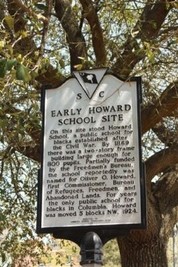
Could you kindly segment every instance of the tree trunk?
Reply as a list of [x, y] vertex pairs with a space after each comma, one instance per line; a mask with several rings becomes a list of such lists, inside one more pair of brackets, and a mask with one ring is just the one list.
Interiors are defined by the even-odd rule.
[[162, 231], [164, 227], [163, 219], [159, 210], [157, 209], [158, 203], [156, 204], [155, 200], [151, 194], [147, 194], [147, 225], [146, 229], [130, 230], [129, 234], [125, 236], [118, 237], [117, 239], [119, 247], [121, 257], [121, 261], [122, 267], [168, 267], [167, 254], [167, 250], [168, 236]]
[[138, 243], [134, 242], [127, 238], [118, 238], [118, 242], [120, 250], [121, 259], [122, 267], [168, 267], [166, 251], [167, 243], [159, 237], [155, 238], [157, 239], [151, 241], [147, 243]]

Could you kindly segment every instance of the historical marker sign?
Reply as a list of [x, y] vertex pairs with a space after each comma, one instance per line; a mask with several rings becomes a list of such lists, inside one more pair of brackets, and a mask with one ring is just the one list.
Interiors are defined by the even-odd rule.
[[87, 71], [75, 72], [73, 77], [69, 79], [59, 88], [45, 90], [42, 101], [43, 111], [43, 151], [39, 193], [38, 232], [53, 232], [57, 229], [61, 230], [67, 227], [119, 227], [125, 226], [129, 228], [145, 226], [145, 207], [143, 173], [141, 160], [139, 115], [140, 101], [140, 79], [136, 78], [127, 82], [107, 73], [105, 68]]

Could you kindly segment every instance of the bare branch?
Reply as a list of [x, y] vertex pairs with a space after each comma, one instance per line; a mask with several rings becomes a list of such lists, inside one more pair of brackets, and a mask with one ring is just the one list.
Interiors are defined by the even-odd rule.
[[159, 198], [159, 205], [162, 213], [165, 214], [170, 213], [172, 209], [176, 207], [178, 204], [178, 171], [175, 167], [175, 169], [165, 173], [158, 181], [155, 187], [154, 195], [158, 200]]
[[157, 38], [162, 25], [167, 15], [172, 8], [171, 4], [169, 5], [170, 0], [169, 1], [165, 0], [158, 0], [154, 3], [149, 1], [148, 0], [138, 22], [135, 26], [133, 30], [137, 34], [133, 36], [129, 35], [127, 40], [124, 46], [124, 51], [113, 66], [112, 69], [114, 72], [125, 79], [129, 76], [136, 64], [145, 57], [145, 50], [140, 48], [138, 42], [138, 38], [142, 43], [146, 42], [150, 43]]
[[167, 0], [158, 0], [154, 3], [155, 2], [150, 1], [146, 4], [142, 14], [141, 15], [140, 19], [136, 25], [134, 30], [139, 30], [137, 37], [140, 37], [145, 40], [155, 39], [158, 35], [162, 25], [164, 23], [165, 19], [169, 12], [173, 7], [170, 3], [175, 1]]
[[96, 56], [96, 65], [99, 66], [103, 66], [106, 62], [106, 54], [103, 36], [103, 32], [100, 24], [96, 10], [93, 5], [92, 1], [90, 0], [80, 0], [80, 2], [83, 8], [83, 16], [86, 18], [90, 25], [92, 35], [92, 39], [94, 51]]
[[53, 0], [47, 0], [46, 4], [47, 8], [47, 9], [45, 13], [46, 22], [45, 20], [44, 22], [42, 38], [40, 51], [42, 55], [43, 54], [45, 43], [47, 35], [49, 24], [51, 15], [51, 11], [53, 6]]
[[178, 81], [174, 83], [169, 85], [167, 89], [163, 92], [159, 99], [156, 100], [154, 104], [150, 104], [150, 105], [143, 109], [142, 114], [142, 133], [144, 133], [152, 128], [159, 122], [162, 120], [162, 117], [171, 116], [178, 107]]
[[43, 87], [48, 86], [50, 88], [55, 88], [59, 86], [65, 81], [66, 77], [65, 77], [56, 69], [51, 65], [49, 65], [44, 71], [44, 68], [41, 74], [40, 72], [36, 78], [36, 82], [37, 80], [40, 84], [39, 88], [40, 90], [42, 86]]
[[83, 65], [84, 62], [87, 56], [86, 49], [85, 41], [80, 28], [78, 25], [76, 18], [72, 11], [71, 4], [72, 3], [68, 0], [56, 0], [55, 3], [55, 8], [56, 14], [58, 18], [61, 23], [63, 28], [65, 31], [67, 36], [67, 40], [69, 47], [71, 63], [71, 71], [75, 69], [75, 66], [79, 65]]
[[178, 132], [174, 129], [174, 130], [169, 128], [164, 125], [163, 121], [160, 121], [153, 129], [154, 132], [162, 143], [163, 143], [167, 146], [169, 146], [175, 144], [175, 145], [178, 144], [178, 134], [177, 136]]
[[14, 0], [9, 2], [14, 2], [12, 3], [17, 5], [16, 6], [22, 10], [22, 11], [26, 13], [30, 16], [36, 19], [41, 20], [44, 22], [47, 22], [48, 21], [46, 17], [41, 14], [38, 14], [34, 12], [27, 6], [19, 0]]
[[172, 146], [172, 147], [164, 149], [150, 157], [146, 162], [145, 164], [146, 166], [146, 174], [147, 184], [149, 185], [154, 177], [156, 175], [160, 173], [165, 171], [168, 167], [175, 166], [178, 162], [178, 152], [177, 154], [178, 149], [178, 145], [177, 145]]

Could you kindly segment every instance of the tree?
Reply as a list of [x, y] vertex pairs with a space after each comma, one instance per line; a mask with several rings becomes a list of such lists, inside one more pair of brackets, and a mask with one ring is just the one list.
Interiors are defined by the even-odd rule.
[[[36, 171], [40, 157], [40, 132], [41, 128], [39, 107], [40, 89], [43, 86], [57, 87], [62, 83], [72, 70], [106, 66], [120, 77], [127, 80], [131, 76], [142, 75], [143, 85], [142, 128], [144, 157], [146, 169], [147, 201], [147, 214], [148, 224], [146, 230], [133, 230], [126, 236], [117, 238], [123, 267], [167, 266], [166, 251], [167, 242], [174, 226], [178, 219], [177, 207], [178, 203], [178, 177], [177, 173], [178, 155], [178, 142], [177, 135], [178, 131], [177, 112], [178, 104], [177, 55], [178, 3], [174, 0], [111, 1], [95, 0], [40, 0], [0, 0], [1, 35], [0, 48], [0, 71], [1, 105], [0, 110], [1, 122], [0, 144], [1, 162], [1, 220], [3, 224], [0, 229], [9, 229], [8, 240], [2, 247], [3, 253], [5, 249], [13, 256], [13, 246], [23, 240], [34, 238], [32, 222], [34, 217], [35, 193], [35, 185]], [[14, 237], [15, 243], [10, 242]], [[24, 234], [28, 230], [28, 235]]]

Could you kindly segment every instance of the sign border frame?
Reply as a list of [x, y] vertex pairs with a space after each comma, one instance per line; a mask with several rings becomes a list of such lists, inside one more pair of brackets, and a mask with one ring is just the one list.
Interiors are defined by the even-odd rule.
[[[47, 227], [41, 227], [42, 215], [42, 199], [43, 177], [43, 167], [44, 145], [44, 141], [45, 109], [45, 95], [47, 90], [53, 89], [57, 89], [61, 86], [68, 80], [75, 77], [72, 75], [64, 80], [57, 88], [53, 88], [49, 86], [42, 87], [41, 92], [41, 106], [42, 120], [41, 143], [41, 168], [38, 173], [38, 178], [37, 209], [37, 217], [36, 232], [39, 234], [51, 233], [58, 238], [65, 238], [73, 241], [79, 244], [79, 241], [85, 232], [94, 231], [98, 233], [103, 236], [103, 239], [109, 240], [110, 238], [114, 238], [118, 233], [122, 234], [132, 229], [145, 229], [147, 225], [146, 218], [146, 199], [145, 176], [145, 166], [142, 160], [141, 135], [141, 114], [142, 94], [141, 77], [132, 77], [126, 80], [121, 78], [107, 69], [103, 77], [108, 74], [109, 74], [124, 82], [134, 81], [136, 82], [137, 98], [137, 107], [138, 133], [139, 155], [139, 169], [140, 177], [139, 181], [140, 187], [140, 196], [141, 206], [140, 210], [141, 214], [141, 223], [135, 224], [115, 224], [105, 225], [73, 226]], [[94, 68], [93, 71], [99, 68]], [[87, 71], [86, 69], [81, 71]]]

